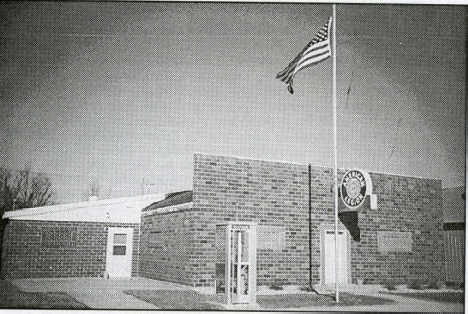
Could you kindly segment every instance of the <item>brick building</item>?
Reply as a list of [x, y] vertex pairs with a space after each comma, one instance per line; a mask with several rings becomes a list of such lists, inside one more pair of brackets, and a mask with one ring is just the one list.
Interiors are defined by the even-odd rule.
[[146, 196], [99, 200], [70, 204], [63, 204], [6, 212], [3, 217], [5, 228], [3, 238], [1, 268], [1, 277], [6, 278], [75, 277], [129, 277], [137, 274], [140, 216], [141, 209], [156, 201], [160, 200], [165, 195], [144, 195]]
[[[142, 211], [139, 274], [142, 276], [213, 289], [222, 282], [225, 271], [224, 260], [226, 242], [222, 239], [224, 230], [219, 232], [226, 224], [235, 222], [256, 224], [256, 280], [258, 285], [285, 284], [309, 285], [334, 283], [334, 202], [332, 190], [333, 172], [331, 168], [288, 163], [209, 155], [196, 154], [194, 158], [193, 190], [169, 195], [165, 200], [151, 205]], [[444, 280], [444, 255], [442, 193], [440, 180], [410, 177], [369, 172], [373, 188], [372, 194], [377, 196], [377, 203], [371, 208], [368, 196], [358, 211], [340, 211], [339, 252], [340, 276], [338, 280], [342, 283], [379, 283], [388, 279], [405, 281], [412, 278], [422, 279], [427, 278]], [[344, 175], [344, 170], [339, 173], [340, 178]], [[245, 240], [239, 238], [239, 245]]]
[[[333, 170], [328, 167], [201, 154], [195, 154], [193, 165], [193, 186], [191, 190], [166, 195], [126, 198], [119, 206], [116, 199], [74, 204], [49, 206], [6, 213], [3, 218], [7, 218], [2, 259], [2, 276], [9, 278], [32, 277], [123, 276], [110, 268], [108, 258], [132, 252], [125, 276], [135, 275], [179, 283], [218, 292], [226, 289], [226, 274], [231, 274], [240, 288], [240, 277], [254, 285], [289, 284], [297, 285], [343, 283], [379, 283], [388, 279], [405, 281], [414, 278], [444, 279], [444, 248], [441, 180], [437, 180], [369, 172], [367, 185], [373, 187], [357, 211], [351, 211], [340, 201], [340, 219], [338, 239], [339, 265], [339, 278], [335, 279], [334, 228]], [[343, 177], [345, 170], [339, 170], [339, 178]]]

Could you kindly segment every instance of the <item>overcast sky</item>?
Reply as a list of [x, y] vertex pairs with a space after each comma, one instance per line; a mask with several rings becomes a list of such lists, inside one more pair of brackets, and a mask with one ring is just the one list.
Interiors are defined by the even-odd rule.
[[[295, 95], [289, 95], [285, 84], [274, 78], [309, 42], [333, 12], [331, 4], [299, 4], [107, 2], [42, 2], [1, 3], [0, 8], [1, 30], [0, 82], [1, 102], [0, 127], [0, 166], [17, 169], [29, 164], [33, 170], [49, 174], [57, 191], [57, 202], [82, 201], [84, 188], [92, 181], [99, 181], [104, 191], [112, 197], [139, 195], [141, 179], [154, 183], [158, 193], [192, 188], [192, 154], [198, 152], [333, 166], [331, 59], [300, 72], [294, 79]], [[444, 188], [465, 184], [465, 97], [466, 41], [465, 6], [367, 5], [337, 5], [338, 163], [340, 167], [358, 167], [372, 171], [442, 179]]]

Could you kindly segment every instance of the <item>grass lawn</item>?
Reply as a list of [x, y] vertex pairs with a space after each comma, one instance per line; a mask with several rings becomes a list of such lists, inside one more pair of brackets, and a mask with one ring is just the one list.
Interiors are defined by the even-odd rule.
[[24, 292], [18, 289], [17, 287], [6, 281], [0, 279], [0, 308], [7, 309], [88, 309], [87, 306], [77, 301], [73, 298], [64, 293], [53, 292], [49, 293], [29, 292]]
[[464, 292], [422, 292], [414, 293], [408, 292], [410, 293], [390, 293], [392, 294], [401, 296], [427, 300], [433, 301], [453, 303], [464, 303]]
[[296, 308], [314, 306], [338, 306], [361, 305], [377, 305], [393, 303], [393, 301], [383, 298], [359, 295], [355, 295], [347, 293], [340, 293], [340, 301], [337, 305], [334, 300], [334, 295], [300, 294], [269, 295], [261, 296], [257, 296], [257, 303], [264, 308]]
[[[221, 310], [225, 309], [221, 305], [210, 303], [211, 302], [222, 303], [222, 296], [205, 295], [192, 291], [168, 290], [130, 290], [124, 292], [136, 297], [141, 300], [148, 302], [162, 309], [195, 310]], [[296, 308], [312, 306], [351, 305], [372, 305], [392, 303], [393, 301], [383, 298], [355, 295], [342, 292], [339, 305], [335, 303], [332, 296], [327, 295], [305, 294], [297, 294], [257, 296], [257, 303], [263, 308], [273, 309], [276, 308]]]

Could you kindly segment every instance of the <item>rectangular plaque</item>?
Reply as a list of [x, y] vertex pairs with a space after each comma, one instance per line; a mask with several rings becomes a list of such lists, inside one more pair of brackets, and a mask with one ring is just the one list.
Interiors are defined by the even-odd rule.
[[258, 226], [257, 231], [257, 241], [258, 249], [281, 250], [285, 248], [285, 238], [286, 228], [284, 227], [262, 226]]
[[379, 253], [396, 252], [408, 252], [408, 253], [412, 252], [412, 232], [384, 231], [377, 231], [378, 249]]

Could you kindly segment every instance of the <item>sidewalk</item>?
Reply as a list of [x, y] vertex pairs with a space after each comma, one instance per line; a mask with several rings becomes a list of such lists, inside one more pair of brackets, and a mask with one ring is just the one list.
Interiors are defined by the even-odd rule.
[[[139, 277], [134, 277], [127, 279], [78, 278], [63, 278], [21, 279], [12, 281], [18, 288], [26, 292], [64, 292], [93, 309], [154, 310], [158, 308], [152, 304], [140, 300], [123, 292], [127, 290], [195, 290], [187, 286]], [[261, 308], [257, 305], [231, 305], [227, 310], [248, 311], [309, 311], [314, 312], [337, 311], [399, 312], [464, 312], [464, 304], [456, 303], [447, 303], [423, 300], [383, 293], [379, 293], [377, 288], [369, 286], [343, 290], [354, 290], [349, 292], [359, 295], [366, 295], [390, 299], [396, 302], [391, 304], [364, 306], [318, 306], [294, 308]]]

